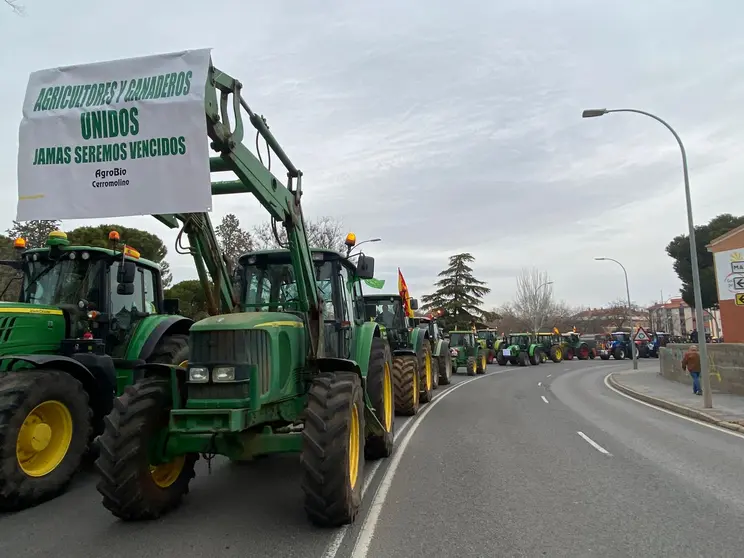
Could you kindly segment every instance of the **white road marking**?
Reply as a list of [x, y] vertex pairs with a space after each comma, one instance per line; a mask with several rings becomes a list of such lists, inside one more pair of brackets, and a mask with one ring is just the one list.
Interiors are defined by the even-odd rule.
[[[381, 511], [395, 474], [406, 449], [417, 429], [427, 414], [442, 400], [457, 389], [474, 381], [500, 373], [494, 372], [475, 377], [458, 383], [435, 399], [425, 407], [422, 413], [418, 415], [399, 446], [396, 450], [370, 505], [369, 512], [365, 518], [351, 554], [351, 558], [366, 558], [379, 520]], [[332, 554], [326, 558], [332, 558]]]
[[541, 387], [542, 386], [542, 382], [538, 382], [538, 387]]
[[564, 371], [569, 371], [572, 369], [564, 369]]
[[546, 403], [549, 403], [548, 399], [543, 395], [541, 396], [542, 400]]
[[551, 374], [549, 374], [545, 377], [548, 378], [549, 378], [553, 375]]
[[595, 449], [601, 453], [609, 456], [613, 455], [581, 431], [578, 431], [577, 434], [581, 437]]
[[610, 374], [608, 374], [605, 378], [604, 382], [607, 387], [617, 394], [622, 396], [636, 403], [641, 404], [656, 410], [696, 424], [722, 432], [739, 438], [744, 439], [744, 434], [728, 429], [697, 419], [683, 415], [667, 409], [659, 407], [641, 400], [639, 400], [627, 394], [616, 389], [610, 384], [608, 379]]

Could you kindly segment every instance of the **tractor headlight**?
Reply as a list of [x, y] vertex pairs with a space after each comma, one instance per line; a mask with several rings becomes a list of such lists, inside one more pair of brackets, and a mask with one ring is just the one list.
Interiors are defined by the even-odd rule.
[[209, 381], [209, 370], [204, 367], [193, 367], [189, 369], [189, 381], [196, 383], [205, 383]]
[[219, 367], [215, 367], [212, 372], [212, 380], [215, 382], [229, 382], [235, 380], [235, 367], [229, 366], [221, 366]]

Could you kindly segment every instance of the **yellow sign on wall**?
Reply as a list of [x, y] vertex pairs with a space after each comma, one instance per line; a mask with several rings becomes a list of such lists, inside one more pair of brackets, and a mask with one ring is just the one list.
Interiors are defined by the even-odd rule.
[[744, 293], [737, 293], [735, 296], [735, 304], [738, 306], [744, 306]]

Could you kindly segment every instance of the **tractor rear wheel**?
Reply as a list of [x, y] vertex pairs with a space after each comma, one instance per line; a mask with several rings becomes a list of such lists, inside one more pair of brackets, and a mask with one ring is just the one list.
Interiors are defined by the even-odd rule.
[[588, 345], [586, 345], [582, 344], [579, 348], [578, 353], [578, 359], [581, 360], [585, 360], [589, 359], [590, 355], [590, 351]]
[[504, 356], [502, 350], [499, 350], [496, 355], [496, 361], [499, 366], [504, 366], [507, 364], [507, 360]]
[[403, 356], [395, 357], [393, 361], [393, 377], [395, 392], [395, 410], [397, 414], [404, 416], [411, 416], [416, 415], [419, 409], [419, 386], [418, 363], [417, 358], [412, 355], [405, 355]]
[[431, 349], [429, 343], [424, 339], [419, 356], [420, 386], [421, 393], [420, 398], [421, 403], [427, 403], [431, 401], [433, 397], [433, 375]]
[[477, 367], [476, 374], [485, 374], [487, 367], [487, 358], [485, 350], [477, 358]]
[[432, 386], [434, 390], [438, 389], [440, 382], [440, 372], [439, 368], [440, 364], [440, 361], [438, 357], [432, 356]]
[[365, 404], [361, 380], [357, 374], [346, 372], [322, 374], [314, 378], [308, 394], [301, 458], [301, 463], [304, 470], [302, 488], [305, 495], [304, 506], [308, 518], [313, 524], [323, 527], [338, 527], [352, 522], [358, 513], [361, 503], [365, 459], [363, 450], [365, 427], [364, 414]]
[[573, 360], [574, 356], [574, 352], [573, 348], [567, 348], [564, 354], [564, 360], [570, 361]]
[[557, 345], [553, 345], [550, 349], [550, 359], [555, 363], [560, 363], [563, 359], [563, 352], [561, 347]]
[[534, 365], [538, 365], [542, 363], [542, 360], [540, 354], [540, 350], [536, 348], [535, 348], [532, 355], [529, 356], [529, 360], [530, 364]]
[[385, 429], [384, 434], [380, 435], [370, 434], [365, 440], [365, 457], [370, 460], [388, 457], [392, 454], [394, 445], [394, 391], [392, 365], [392, 357], [389, 346], [382, 338], [376, 337], [372, 341], [367, 378], [367, 393], [377, 416]]
[[477, 365], [475, 357], [472, 356], [467, 358], [466, 369], [466, 371], [468, 376], [475, 376], [477, 372]]
[[438, 358], [439, 382], [442, 385], [449, 385], [451, 382], [451, 378], [453, 373], [452, 366], [452, 361], [450, 353], [448, 348], [443, 350], [443, 354]]
[[162, 338], [155, 349], [151, 358], [149, 361], [155, 363], [174, 364], [178, 365], [188, 360], [189, 355], [188, 338], [188, 334], [173, 334]]
[[529, 358], [526, 351], [523, 351], [521, 349], [517, 357], [518, 365], [521, 366], [526, 366], [529, 362]]
[[55, 497], [64, 492], [80, 465], [86, 450], [91, 433], [91, 413], [86, 392], [80, 382], [65, 372], [55, 370], [9, 372], [0, 377], [0, 511], [16, 511], [32, 507]]
[[181, 505], [183, 496], [188, 494], [190, 481], [195, 475], [194, 466], [199, 454], [187, 454], [175, 457], [169, 461], [153, 465], [150, 460], [150, 453], [154, 445], [160, 442], [161, 431], [168, 428], [172, 399], [169, 379], [157, 377], [146, 377], [127, 387], [122, 395], [115, 400], [112, 412], [106, 417], [104, 432], [98, 439], [99, 455], [95, 465], [100, 477], [97, 490], [103, 497], [103, 505], [114, 515], [124, 520], [155, 519]]

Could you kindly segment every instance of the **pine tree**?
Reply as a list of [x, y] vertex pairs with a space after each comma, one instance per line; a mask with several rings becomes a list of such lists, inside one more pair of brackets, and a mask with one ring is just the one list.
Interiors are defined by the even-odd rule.
[[478, 317], [482, 317], [487, 314], [481, 307], [483, 297], [491, 291], [484, 282], [476, 279], [473, 274], [473, 269], [468, 265], [476, 259], [469, 253], [463, 253], [449, 257], [449, 267], [438, 274], [441, 279], [434, 284], [438, 288], [433, 294], [422, 296], [423, 310], [437, 309], [441, 308], [445, 310], [444, 322], [447, 327], [469, 327]]
[[14, 240], [22, 236], [26, 240], [28, 248], [38, 248], [44, 246], [48, 237], [49, 233], [59, 229], [62, 223], [57, 220], [52, 220], [44, 221], [36, 220], [20, 222], [13, 219], [13, 226], [6, 231], [9, 237]]

